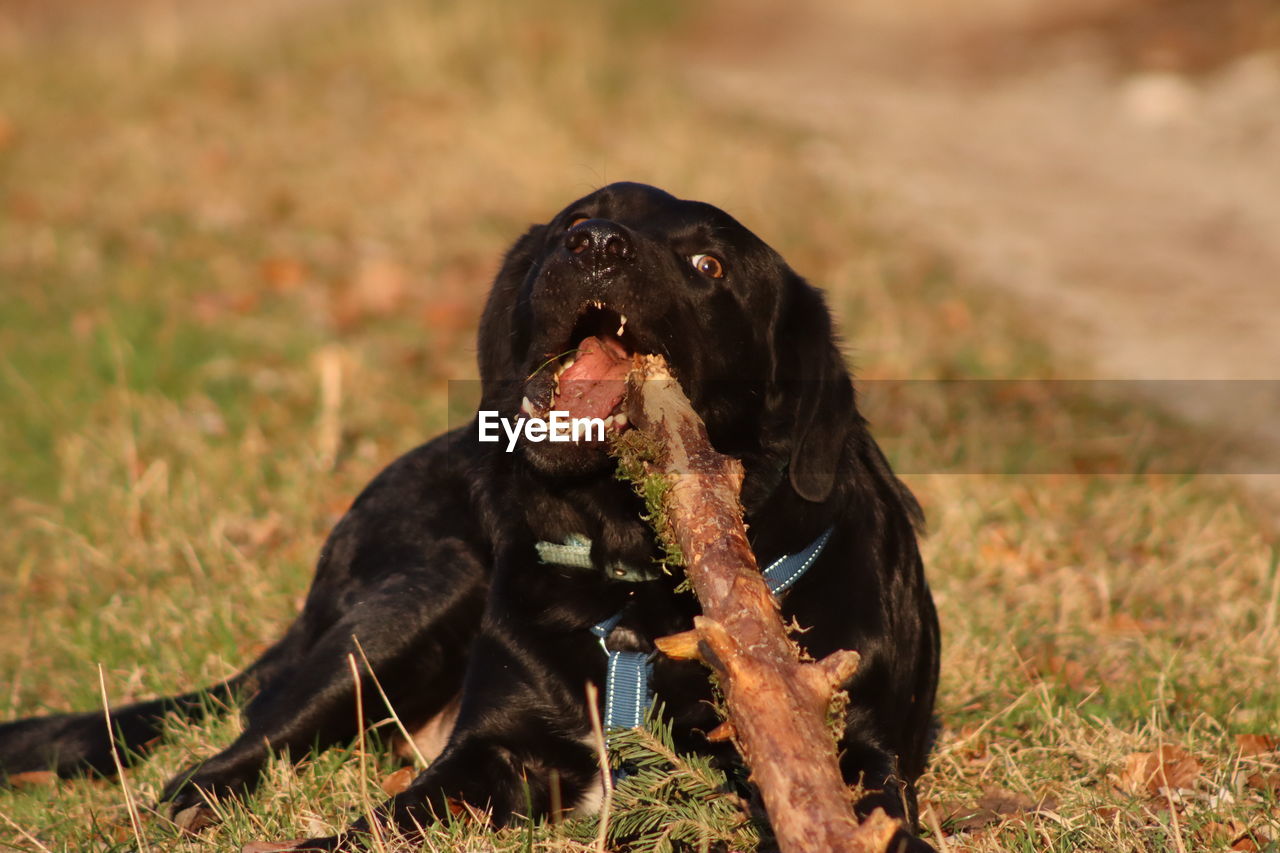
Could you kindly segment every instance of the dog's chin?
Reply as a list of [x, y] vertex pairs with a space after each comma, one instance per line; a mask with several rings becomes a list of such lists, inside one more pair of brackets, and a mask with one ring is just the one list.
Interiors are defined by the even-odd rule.
[[520, 438], [516, 450], [531, 469], [542, 476], [556, 478], [578, 478], [607, 474], [611, 476], [616, 467], [616, 460], [608, 454], [608, 442], [596, 441], [558, 442], [533, 442]]

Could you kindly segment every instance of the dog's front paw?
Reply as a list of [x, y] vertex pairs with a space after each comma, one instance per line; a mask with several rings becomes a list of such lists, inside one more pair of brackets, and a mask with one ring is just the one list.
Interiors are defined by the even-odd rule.
[[250, 780], [256, 782], [258, 770], [256, 766], [250, 768], [248, 773], [236, 772], [236, 768], [215, 767], [211, 761], [187, 767], [168, 782], [159, 796], [160, 802], [166, 804], [170, 819], [187, 833], [195, 833], [220, 820], [217, 807], [218, 803], [232, 797], [243, 794], [251, 788]]
[[160, 797], [160, 801], [166, 805], [170, 820], [182, 830], [184, 834], [194, 835], [206, 828], [219, 822], [220, 818], [214, 806], [214, 799], [208, 790], [195, 781], [192, 773], [188, 772], [176, 777], [167, 784]]
[[159, 800], [164, 805], [170, 820], [187, 836], [196, 836], [207, 828], [221, 822], [222, 818], [216, 804], [221, 797], [232, 795], [232, 790], [223, 786], [211, 786], [200, 783], [188, 774], [183, 774], [168, 783]]

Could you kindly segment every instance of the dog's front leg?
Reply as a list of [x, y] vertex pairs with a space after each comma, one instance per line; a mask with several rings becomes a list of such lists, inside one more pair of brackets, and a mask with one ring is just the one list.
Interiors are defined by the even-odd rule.
[[[373, 816], [380, 828], [409, 833], [449, 816], [484, 814], [497, 825], [544, 816], [556, 809], [568, 810], [592, 798], [601, 780], [586, 703], [586, 683], [602, 683], [605, 659], [589, 628], [565, 624], [565, 609], [537, 605], [538, 596], [526, 592], [513, 600], [500, 594], [492, 598], [480, 632], [471, 649], [457, 725], [444, 751], [406, 790], [382, 805]], [[357, 822], [343, 836], [307, 841], [302, 849], [338, 850], [372, 832], [368, 817]]]

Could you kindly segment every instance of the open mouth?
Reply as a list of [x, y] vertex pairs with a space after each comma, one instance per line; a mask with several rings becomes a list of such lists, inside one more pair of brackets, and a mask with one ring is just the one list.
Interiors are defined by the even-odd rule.
[[627, 328], [627, 317], [597, 300], [584, 306], [560, 354], [551, 357], [532, 374], [525, 384], [525, 395], [521, 405], [521, 413], [530, 417], [545, 417], [551, 411], [564, 411], [572, 418], [599, 418], [607, 429], [620, 432], [628, 427], [627, 417], [621, 410], [626, 390], [626, 378], [632, 366], [632, 356], [636, 351], [635, 342]]

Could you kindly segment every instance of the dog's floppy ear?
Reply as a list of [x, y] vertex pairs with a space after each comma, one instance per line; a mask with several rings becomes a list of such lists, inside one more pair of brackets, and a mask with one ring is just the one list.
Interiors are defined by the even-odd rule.
[[533, 225], [507, 252], [488, 298], [480, 321], [478, 337], [478, 361], [482, 383], [489, 388], [500, 382], [518, 379], [514, 358], [522, 343], [515, 339], [518, 335], [516, 315], [519, 308], [522, 286], [533, 269], [543, 242], [546, 225]]
[[853, 385], [833, 333], [831, 319], [820, 292], [791, 272], [774, 341], [778, 352], [778, 378], [784, 406], [792, 406], [794, 414], [790, 422], [791, 444], [789, 479], [796, 492], [807, 501], [821, 502], [830, 495], [850, 433], [858, 426]]

